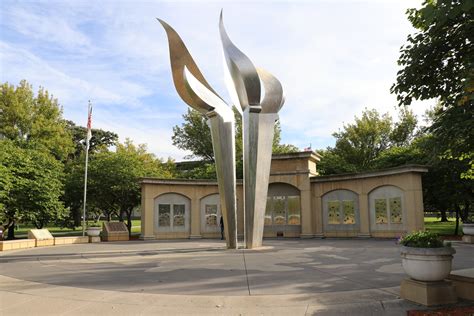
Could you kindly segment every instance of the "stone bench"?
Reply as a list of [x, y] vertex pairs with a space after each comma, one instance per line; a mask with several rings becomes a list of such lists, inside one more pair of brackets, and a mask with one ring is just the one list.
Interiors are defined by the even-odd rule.
[[89, 237], [87, 236], [68, 236], [66, 237], [55, 237], [54, 240], [54, 245], [77, 244], [84, 243], [89, 243]]
[[31, 248], [35, 247], [35, 239], [19, 239], [17, 240], [10, 240], [0, 241], [0, 251], [4, 251], [22, 249]]
[[468, 300], [474, 300], [474, 267], [469, 269], [464, 269], [460, 270], [452, 271], [448, 278], [454, 284], [456, 293], [458, 297]]

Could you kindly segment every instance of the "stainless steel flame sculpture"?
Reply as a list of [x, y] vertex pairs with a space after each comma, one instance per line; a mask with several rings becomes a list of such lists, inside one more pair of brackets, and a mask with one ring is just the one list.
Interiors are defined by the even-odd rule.
[[[274, 125], [278, 117], [278, 112], [284, 103], [283, 90], [279, 81], [265, 70], [255, 67], [248, 57], [233, 44], [226, 33], [221, 12], [219, 29], [227, 66], [226, 79], [227, 87], [234, 103], [240, 105], [239, 111], [243, 118], [244, 199], [245, 219], [245, 242], [248, 249], [256, 248], [262, 245], [265, 212], [271, 161]], [[178, 34], [165, 21], [159, 20], [165, 29], [168, 37], [171, 63], [174, 84], [179, 95], [186, 103], [207, 117], [210, 124], [222, 211], [228, 248], [237, 248], [236, 182], [235, 169], [235, 146], [234, 117], [233, 112], [227, 104], [207, 83]]]

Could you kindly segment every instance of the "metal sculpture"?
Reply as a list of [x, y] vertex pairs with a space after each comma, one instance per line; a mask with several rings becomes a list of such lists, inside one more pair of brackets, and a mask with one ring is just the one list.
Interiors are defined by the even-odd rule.
[[[227, 87], [234, 103], [240, 105], [239, 111], [243, 118], [244, 201], [245, 219], [245, 242], [248, 249], [256, 248], [262, 245], [265, 212], [268, 189], [275, 122], [278, 118], [278, 112], [284, 104], [283, 90], [279, 81], [270, 73], [260, 68], [256, 68], [247, 56], [240, 51], [230, 40], [225, 30], [221, 11], [219, 29], [225, 57], [228, 68], [226, 74]], [[174, 83], [179, 95], [189, 105], [209, 118], [221, 200], [226, 231], [227, 244], [229, 248], [236, 248], [237, 228], [235, 184], [235, 156], [234, 117], [232, 111], [222, 98], [211, 88], [202, 75], [178, 34], [166, 23], [160, 20], [167, 33], [170, 49], [170, 56]]]
[[235, 118], [232, 110], [210, 86], [204, 78], [177, 32], [162, 20], [158, 19], [167, 33], [173, 79], [176, 90], [184, 102], [207, 117], [210, 126], [217, 173], [219, 194], [221, 203], [221, 210], [223, 217], [227, 247], [231, 249], [237, 249], [237, 229], [236, 196], [235, 153]]
[[[267, 198], [275, 123], [278, 118], [278, 113], [284, 102], [283, 89], [279, 81], [270, 73], [260, 68], [256, 68], [247, 56], [240, 51], [230, 40], [225, 30], [221, 11], [220, 22], [220, 34], [226, 61], [231, 79], [233, 84], [226, 84], [230, 94], [238, 99], [243, 115], [243, 126], [244, 196], [246, 248], [250, 249], [260, 247], [262, 243], [265, 213]], [[263, 82], [264, 94], [261, 86]]]

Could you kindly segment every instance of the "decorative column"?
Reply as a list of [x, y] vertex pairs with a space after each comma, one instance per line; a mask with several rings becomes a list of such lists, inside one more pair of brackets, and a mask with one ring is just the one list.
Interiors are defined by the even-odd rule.
[[370, 237], [370, 214], [368, 196], [366, 193], [362, 193], [360, 194], [359, 195], [359, 205], [360, 227], [360, 231], [358, 235], [360, 237]]

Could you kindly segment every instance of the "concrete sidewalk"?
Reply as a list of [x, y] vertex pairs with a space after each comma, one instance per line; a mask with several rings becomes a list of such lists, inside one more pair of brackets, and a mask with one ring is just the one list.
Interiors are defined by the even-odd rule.
[[[4, 253], [0, 257], [0, 315], [82, 315], [86, 314], [117, 315], [290, 315], [405, 315], [407, 310], [426, 309], [422, 306], [399, 299], [399, 284], [405, 276], [401, 269], [398, 248], [392, 241], [380, 240], [265, 240], [266, 249], [259, 251], [228, 251], [223, 249], [224, 243], [212, 240], [197, 241], [105, 243], [42, 248]], [[473, 247], [469, 245], [455, 244], [457, 252], [454, 263], [454, 269], [473, 267]]]

